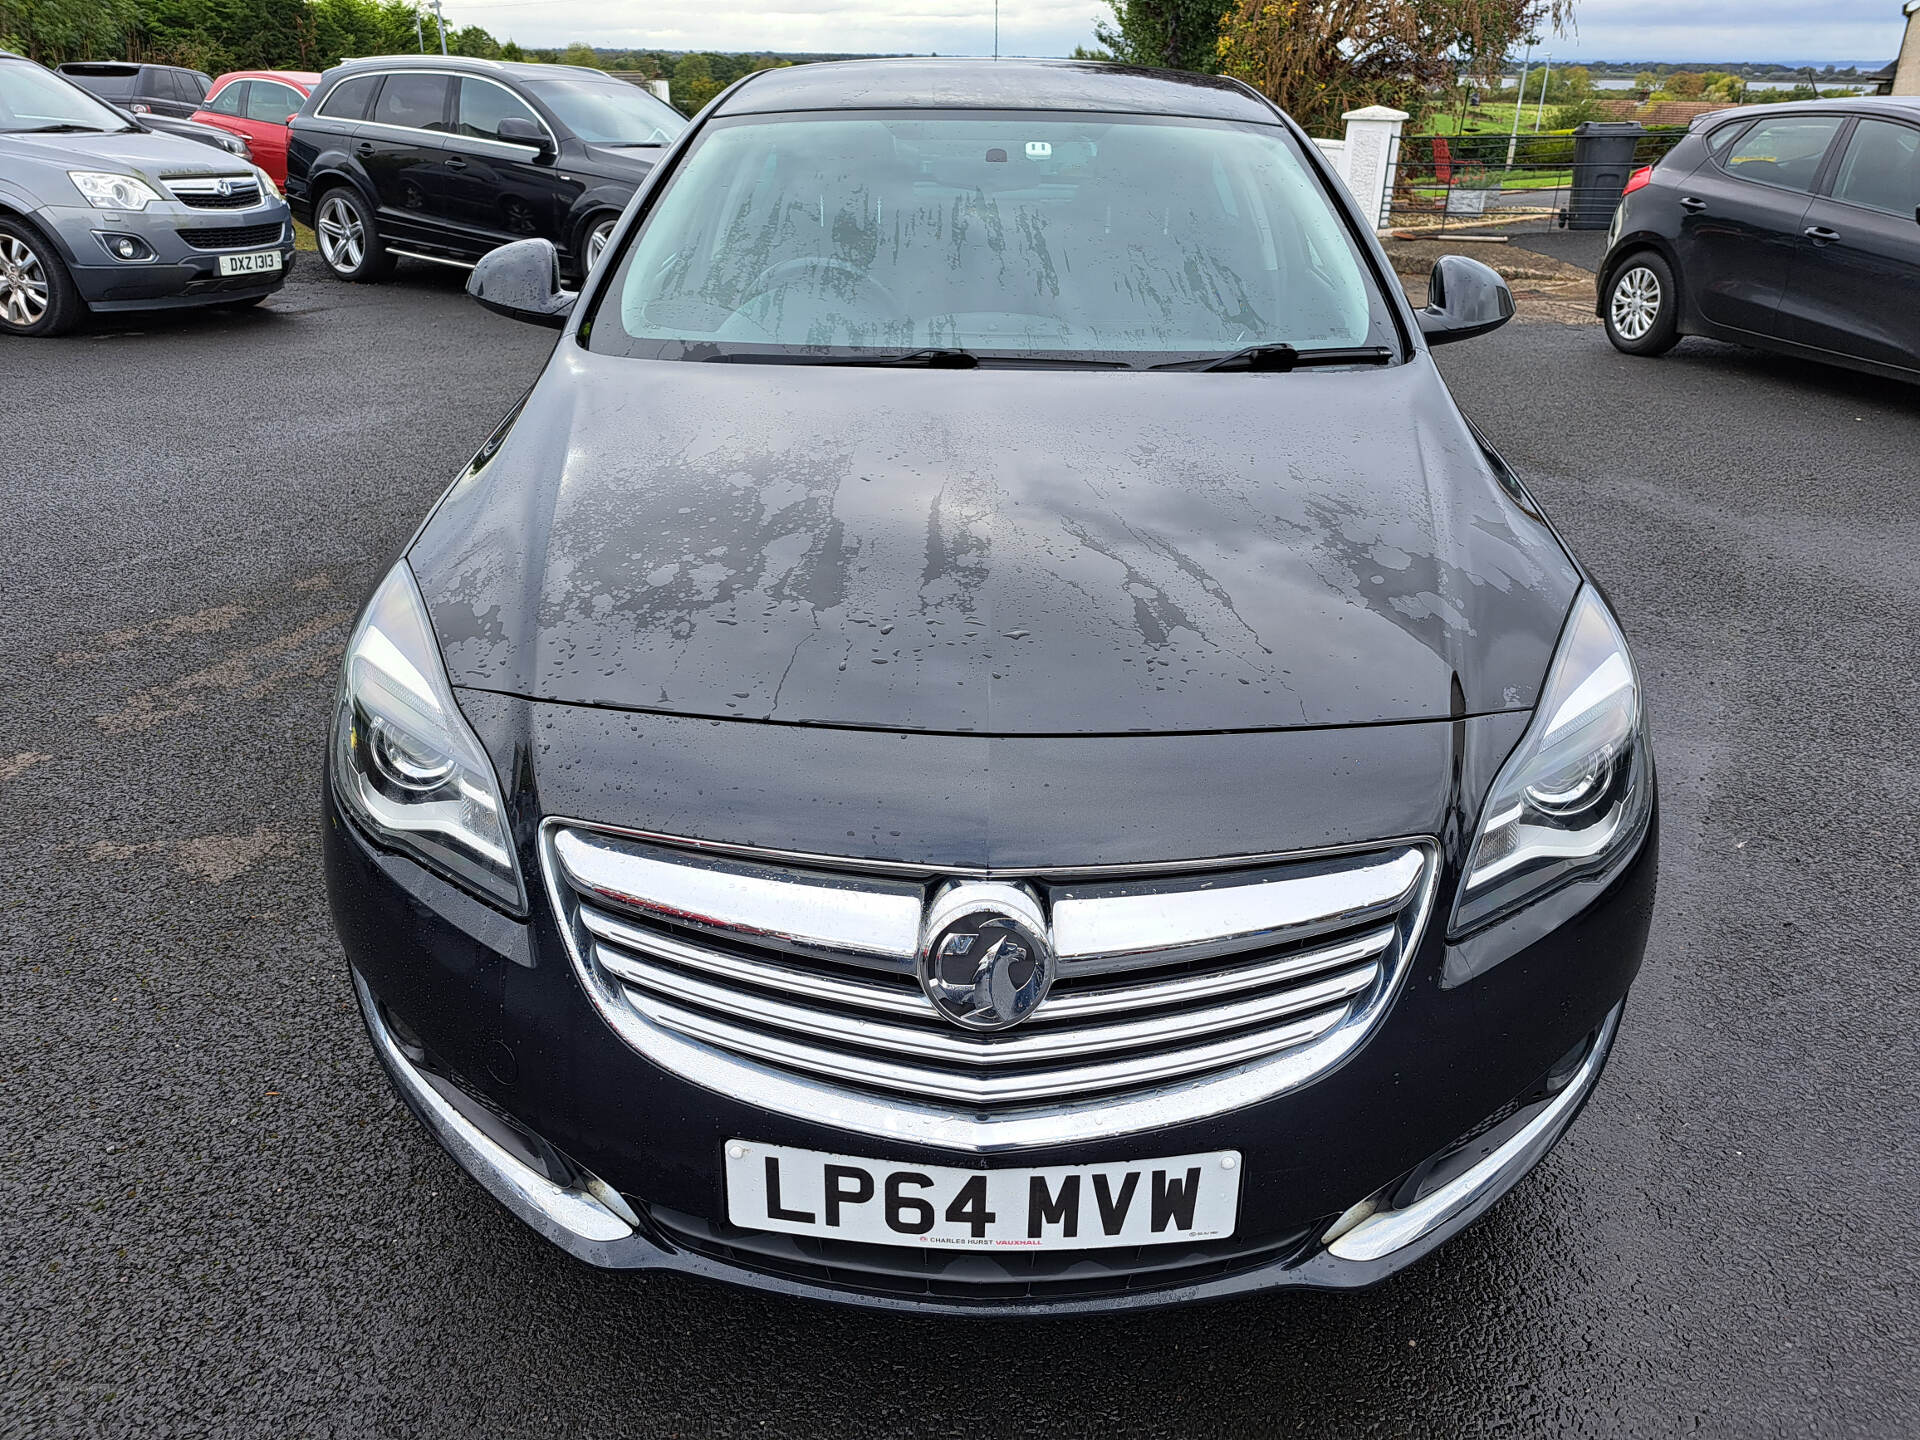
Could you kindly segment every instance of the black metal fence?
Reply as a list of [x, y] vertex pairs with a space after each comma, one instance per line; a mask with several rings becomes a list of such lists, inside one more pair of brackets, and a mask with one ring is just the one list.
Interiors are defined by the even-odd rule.
[[[1618, 199], [1625, 176], [1611, 169], [1604, 178], [1592, 166], [1576, 167], [1576, 138], [1571, 134], [1524, 134], [1517, 135], [1405, 135], [1399, 141], [1386, 198], [1384, 222], [1395, 229], [1436, 235], [1467, 230], [1491, 234], [1563, 228], [1603, 228]], [[1687, 134], [1684, 126], [1648, 130], [1634, 141], [1632, 166], [1653, 165]]]

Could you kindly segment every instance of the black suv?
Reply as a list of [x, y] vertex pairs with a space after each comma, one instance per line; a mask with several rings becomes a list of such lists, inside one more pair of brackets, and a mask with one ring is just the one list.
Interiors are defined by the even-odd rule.
[[467, 267], [502, 243], [536, 236], [552, 241], [571, 271], [582, 275], [600, 255], [626, 202], [687, 121], [647, 91], [583, 67], [417, 56], [356, 59], [326, 72], [291, 127], [287, 194], [295, 215], [316, 228], [322, 258], [340, 276], [354, 281], [384, 278], [397, 256]]
[[156, 64], [90, 61], [60, 64], [57, 71], [98, 97], [138, 114], [151, 114], [183, 119], [189, 118], [199, 109], [212, 84], [211, 76], [182, 67]]

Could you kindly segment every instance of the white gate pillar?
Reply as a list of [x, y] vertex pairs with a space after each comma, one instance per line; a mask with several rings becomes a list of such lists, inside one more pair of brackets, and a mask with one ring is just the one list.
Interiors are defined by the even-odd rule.
[[1392, 177], [1398, 159], [1402, 130], [1411, 117], [1407, 112], [1383, 106], [1372, 106], [1346, 113], [1342, 118], [1345, 123], [1344, 172], [1348, 186], [1369, 221], [1377, 228], [1386, 225]]

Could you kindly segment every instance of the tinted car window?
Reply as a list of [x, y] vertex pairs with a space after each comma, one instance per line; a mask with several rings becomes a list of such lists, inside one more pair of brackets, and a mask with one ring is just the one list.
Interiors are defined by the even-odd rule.
[[205, 108], [212, 112], [232, 116], [239, 116], [245, 113], [245, 103], [249, 86], [248, 81], [238, 81], [225, 86], [211, 100]]
[[207, 86], [196, 73], [183, 70], [169, 71], [174, 99], [197, 106], [204, 97]]
[[365, 119], [368, 106], [383, 77], [376, 75], [352, 77], [341, 82], [328, 94], [317, 113], [326, 117], [356, 120]]
[[1798, 191], [1810, 191], [1827, 149], [1845, 118], [1839, 115], [1819, 116], [1783, 116], [1759, 122], [1728, 150], [1723, 163], [1730, 172], [1740, 178]]
[[936, 119], [859, 117], [720, 123], [711, 128], [670, 184], [608, 290], [614, 314], [593, 326], [591, 348], [665, 357], [722, 344], [807, 351], [828, 347], [946, 347], [1070, 356], [1219, 351], [1283, 341], [1304, 348], [1390, 343], [1394, 332], [1350, 235], [1287, 133], [1277, 128], [1055, 114], [987, 116], [962, 112]]
[[1736, 123], [1723, 126], [1711, 133], [1706, 142], [1710, 153], [1717, 158], [1723, 158], [1727, 147], [1746, 130], [1746, 124]]
[[676, 111], [643, 89], [619, 81], [586, 79], [528, 82], [528, 88], [579, 138], [587, 143], [614, 146], [642, 146], [665, 145], [682, 133], [689, 122]]
[[375, 102], [371, 119], [377, 123], [421, 129], [443, 131], [448, 129], [445, 118], [450, 76], [414, 73], [397, 73], [388, 75]]
[[512, 118], [540, 123], [532, 109], [505, 88], [490, 81], [465, 76], [460, 82], [456, 130], [460, 135], [488, 139], [496, 138], [500, 121]]
[[70, 78], [94, 94], [110, 100], [119, 101], [131, 98], [140, 93], [137, 71], [125, 71], [112, 73], [79, 72], [70, 74]]
[[284, 124], [289, 116], [298, 112], [305, 101], [299, 92], [287, 86], [273, 82], [253, 81], [247, 104], [247, 117], [256, 121], [279, 124]]
[[1832, 193], [1836, 199], [1913, 218], [1920, 203], [1920, 129], [1875, 119], [1862, 119], [1850, 139]]

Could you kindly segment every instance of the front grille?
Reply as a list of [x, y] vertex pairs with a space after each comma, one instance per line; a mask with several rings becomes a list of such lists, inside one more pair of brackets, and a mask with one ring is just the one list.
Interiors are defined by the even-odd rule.
[[1128, 1132], [1234, 1108], [1302, 1084], [1353, 1048], [1390, 998], [1424, 918], [1434, 865], [1425, 842], [1200, 872], [1013, 880], [1046, 914], [1059, 975], [1047, 997], [1025, 1022], [992, 1034], [964, 1030], [941, 1016], [914, 974], [924, 916], [948, 877], [883, 874], [704, 853], [573, 825], [548, 827], [546, 863], [580, 976], [604, 1015], [641, 1052], [679, 1074], [770, 1108], [896, 1137], [986, 1150]]
[[277, 244], [282, 240], [284, 226], [280, 223], [230, 227], [182, 228], [176, 232], [191, 247], [210, 250], [258, 247]]
[[262, 192], [257, 180], [251, 176], [194, 176], [162, 177], [167, 189], [178, 202], [194, 208], [209, 209], [242, 209], [257, 206], [262, 202]]

